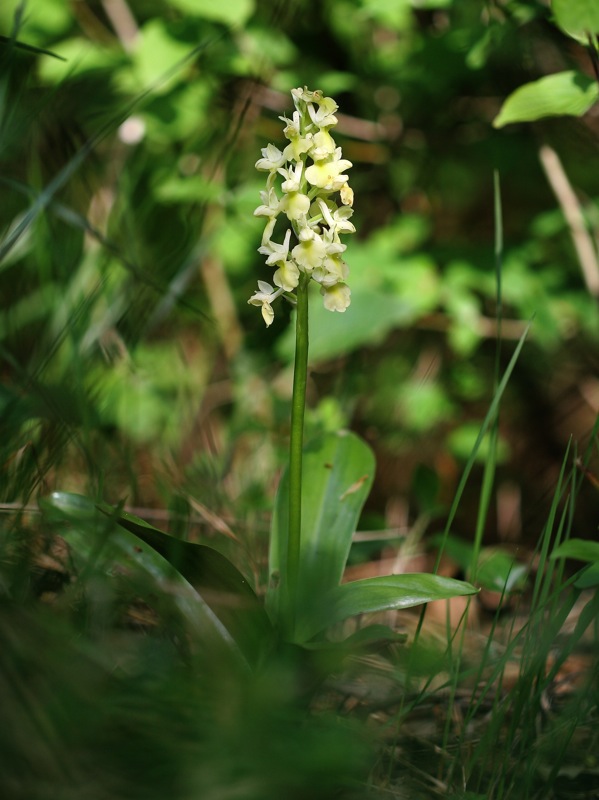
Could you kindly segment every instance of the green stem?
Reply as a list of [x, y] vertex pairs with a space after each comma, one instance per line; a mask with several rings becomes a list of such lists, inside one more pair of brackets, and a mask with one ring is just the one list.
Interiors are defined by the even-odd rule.
[[308, 331], [308, 290], [310, 275], [301, 274], [297, 292], [296, 340], [291, 418], [289, 477], [289, 514], [287, 564], [287, 597], [291, 632], [293, 632], [299, 579], [301, 536], [302, 472], [303, 438], [307, 377], [309, 340]]

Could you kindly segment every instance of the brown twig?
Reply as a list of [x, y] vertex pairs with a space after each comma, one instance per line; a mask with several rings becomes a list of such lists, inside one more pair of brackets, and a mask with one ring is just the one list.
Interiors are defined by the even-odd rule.
[[592, 295], [599, 298], [599, 264], [592, 239], [586, 227], [580, 204], [564, 170], [557, 153], [547, 145], [543, 145], [540, 149], [539, 154], [540, 160], [548, 180], [566, 219], [588, 291]]

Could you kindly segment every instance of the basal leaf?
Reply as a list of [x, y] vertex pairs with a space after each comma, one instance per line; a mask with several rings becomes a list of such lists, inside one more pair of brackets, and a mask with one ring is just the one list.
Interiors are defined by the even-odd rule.
[[[212, 548], [171, 537], [143, 520], [122, 510], [103, 503], [95, 505], [86, 497], [70, 493], [56, 492], [39, 503], [47, 514], [62, 517], [77, 523], [70, 535], [78, 547], [102, 548], [105, 558], [135, 566], [147, 574], [188, 588], [177, 594], [183, 599], [186, 615], [193, 620], [194, 616], [204, 619], [204, 630], [207, 626], [230, 646], [238, 647], [251, 663], [259, 657], [264, 648], [269, 647], [272, 630], [263, 607], [244, 577], [228, 559]], [[91, 525], [98, 516], [98, 511], [102, 512], [105, 525]]]
[[225, 626], [246, 656], [253, 660], [258, 657], [264, 649], [269, 647], [272, 630], [265, 611], [246, 579], [228, 559], [213, 548], [175, 538], [152, 526], [136, 516], [104, 504], [99, 504], [98, 509], [115, 520], [117, 524], [145, 542], [164, 558], [190, 583]]
[[522, 86], [508, 96], [493, 124], [496, 129], [512, 123], [534, 121], [545, 117], [562, 115], [581, 116], [599, 99], [599, 86], [596, 81], [583, 73], [573, 70], [553, 74]]
[[323, 607], [320, 614], [313, 614], [310, 619], [304, 619], [300, 634], [307, 639], [316, 635], [330, 625], [360, 614], [403, 609], [434, 601], [459, 596], [476, 594], [479, 590], [468, 583], [432, 574], [414, 573], [370, 578], [340, 585], [328, 593], [323, 599]]
[[229, 632], [210, 607], [182, 575], [163, 557], [133, 534], [120, 528], [100, 514], [89, 498], [70, 493], [57, 492], [39, 500], [39, 506], [48, 522], [54, 525], [70, 547], [70, 556], [84, 585], [88, 577], [101, 573], [111, 576], [121, 584], [125, 584], [135, 597], [146, 601], [163, 619], [168, 620], [169, 631], [183, 642], [191, 636], [191, 646], [199, 642], [204, 647], [216, 648], [225, 655], [232, 655], [236, 660], [242, 658], [241, 651]]
[[[329, 434], [308, 446], [304, 452], [303, 469], [302, 531], [298, 595], [296, 603], [296, 618], [311, 613], [320, 606], [322, 596], [340, 583], [360, 513], [371, 486], [375, 469], [375, 461], [371, 450], [360, 438], [351, 433]], [[280, 483], [273, 515], [270, 556], [269, 560], [271, 583], [267, 596], [267, 607], [273, 620], [283, 621], [288, 611], [282, 607], [278, 589], [279, 580], [286, 575], [287, 564], [288, 510], [288, 476], [285, 472]]]

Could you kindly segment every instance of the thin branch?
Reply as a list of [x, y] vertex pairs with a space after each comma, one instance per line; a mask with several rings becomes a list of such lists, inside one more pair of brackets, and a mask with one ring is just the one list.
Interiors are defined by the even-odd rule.
[[587, 229], [580, 204], [564, 170], [557, 153], [547, 145], [543, 145], [540, 149], [539, 154], [540, 160], [548, 180], [566, 219], [588, 291], [592, 295], [599, 298], [599, 263], [592, 239]]

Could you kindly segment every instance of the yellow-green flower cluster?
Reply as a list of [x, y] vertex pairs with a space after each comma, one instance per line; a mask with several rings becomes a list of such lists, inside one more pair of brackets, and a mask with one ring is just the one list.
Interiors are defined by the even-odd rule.
[[[257, 161], [256, 169], [268, 172], [265, 191], [260, 193], [262, 202], [253, 214], [267, 218], [259, 252], [266, 256], [266, 265], [276, 268], [272, 279], [274, 286], [265, 281], [258, 281], [258, 290], [247, 302], [260, 307], [267, 326], [272, 323], [274, 316], [272, 304], [279, 295], [294, 293], [302, 273], [319, 283], [327, 310], [344, 312], [350, 303], [350, 290], [346, 282], [349, 271], [342, 255], [346, 248], [339, 238], [342, 234], [356, 232], [350, 220], [352, 215], [353, 193], [344, 172], [353, 164], [342, 156], [341, 148], [337, 147], [329, 130], [338, 123], [334, 113], [338, 107], [334, 100], [320, 92], [300, 88], [291, 91], [295, 108], [292, 118], [279, 117], [285, 124], [284, 134], [289, 143], [282, 152], [272, 143], [262, 150], [262, 158]], [[273, 240], [278, 218], [285, 221], [286, 231], [275, 234], [282, 243]], [[342, 203], [337, 205], [335, 194]]]

